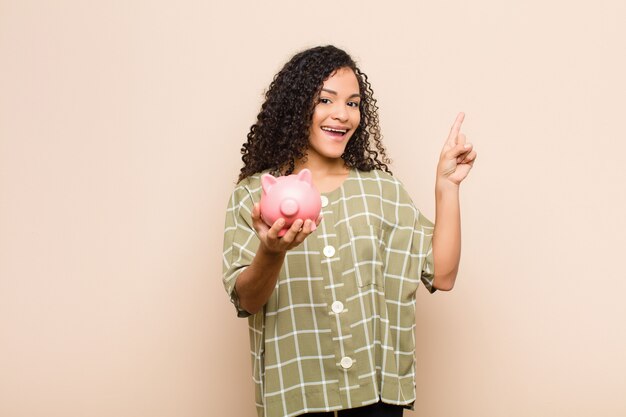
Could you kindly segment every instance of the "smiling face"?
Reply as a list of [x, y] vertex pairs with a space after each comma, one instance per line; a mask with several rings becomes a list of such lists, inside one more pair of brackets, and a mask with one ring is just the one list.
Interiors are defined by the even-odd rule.
[[343, 162], [340, 158], [344, 151], [349, 140], [359, 126], [360, 120], [360, 103], [359, 84], [355, 74], [350, 68], [340, 68], [326, 80], [325, 80], [313, 113], [311, 126], [309, 132], [309, 143], [307, 153], [307, 161], [311, 163], [329, 165], [338, 165], [343, 167]]

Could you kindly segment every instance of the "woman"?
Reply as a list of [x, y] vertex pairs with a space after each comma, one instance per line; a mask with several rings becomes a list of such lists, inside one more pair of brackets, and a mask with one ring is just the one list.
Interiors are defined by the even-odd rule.
[[[420, 280], [430, 292], [453, 289], [460, 258], [460, 229], [459, 186], [474, 164], [476, 153], [460, 131], [463, 114], [458, 115], [440, 156], [436, 184], [436, 226], [417, 210], [400, 182], [390, 173], [378, 123], [377, 108], [370, 83], [347, 53], [333, 46], [311, 48], [295, 55], [275, 77], [268, 90], [256, 123], [252, 126], [242, 150], [244, 164], [227, 210], [224, 245], [224, 285], [241, 318], [248, 316], [258, 416], [332, 415], [336, 409], [339, 416], [401, 416], [404, 408], [412, 408], [415, 397], [415, 294]], [[270, 227], [261, 220], [259, 204], [261, 190], [260, 175], [267, 172], [277, 175], [295, 174], [306, 168], [312, 172], [314, 186], [322, 193], [322, 212], [317, 222], [296, 220], [282, 238], [277, 235], [285, 223], [280, 218]]]

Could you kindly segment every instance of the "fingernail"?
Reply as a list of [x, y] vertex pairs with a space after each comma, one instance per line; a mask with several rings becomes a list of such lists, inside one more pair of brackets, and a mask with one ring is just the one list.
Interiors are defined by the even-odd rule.
[[312, 232], [316, 230], [317, 227], [315, 223], [312, 223], [311, 228], [311, 230]]
[[466, 149], [471, 147], [471, 144], [465, 144], [464, 147]]

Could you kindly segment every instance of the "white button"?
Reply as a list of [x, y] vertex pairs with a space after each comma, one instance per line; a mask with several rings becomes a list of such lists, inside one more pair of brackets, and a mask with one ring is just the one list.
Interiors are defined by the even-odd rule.
[[333, 256], [335, 253], [335, 249], [334, 247], [329, 245], [329, 246], [324, 247], [323, 252], [325, 256], [329, 258]]
[[322, 195], [321, 198], [321, 203], [322, 207], [326, 207], [328, 205], [329, 201], [327, 197]]
[[353, 360], [349, 357], [343, 357], [340, 362], [341, 366], [345, 369], [349, 369], [353, 364]]
[[344, 306], [342, 302], [338, 301], [334, 301], [332, 305], [332, 311], [336, 313], [340, 313], [344, 310]]

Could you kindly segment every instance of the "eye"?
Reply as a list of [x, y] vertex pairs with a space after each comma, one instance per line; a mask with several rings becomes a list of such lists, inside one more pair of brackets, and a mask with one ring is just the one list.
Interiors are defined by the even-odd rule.
[[354, 107], [358, 108], [360, 104], [361, 103], [357, 102], [351, 101], [353, 102], [349, 102], [348, 105]]
[[327, 104], [330, 103], [330, 99], [326, 98], [320, 98], [319, 101], [319, 103]]

